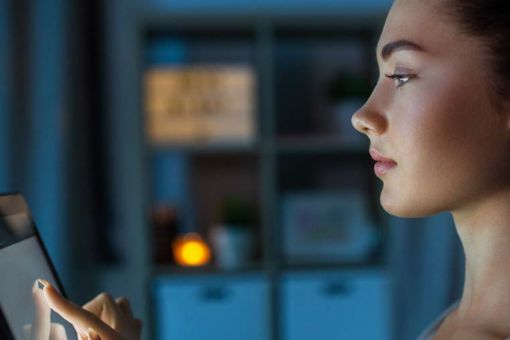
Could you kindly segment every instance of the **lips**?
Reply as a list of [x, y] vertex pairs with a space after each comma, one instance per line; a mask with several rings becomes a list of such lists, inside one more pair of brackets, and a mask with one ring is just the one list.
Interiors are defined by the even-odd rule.
[[382, 162], [386, 162], [390, 163], [391, 162], [396, 163], [393, 159], [387, 158], [385, 157], [375, 149], [371, 148], [369, 151], [370, 154], [375, 161]]
[[385, 157], [375, 149], [371, 148], [369, 152], [371, 156], [376, 162], [374, 166], [374, 170], [377, 176], [381, 176], [385, 174], [392, 169], [397, 166], [397, 162], [392, 159]]

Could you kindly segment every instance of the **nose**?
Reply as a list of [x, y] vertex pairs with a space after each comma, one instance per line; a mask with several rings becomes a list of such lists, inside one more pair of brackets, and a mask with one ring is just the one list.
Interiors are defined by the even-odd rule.
[[374, 109], [371, 104], [369, 99], [365, 105], [360, 108], [351, 118], [351, 123], [356, 130], [368, 136], [376, 136], [380, 135], [384, 133], [387, 127], [387, 121], [384, 115]]

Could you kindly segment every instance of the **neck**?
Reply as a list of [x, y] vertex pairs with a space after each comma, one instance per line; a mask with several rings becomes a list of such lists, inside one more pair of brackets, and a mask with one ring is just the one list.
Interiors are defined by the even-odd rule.
[[452, 211], [457, 231], [463, 246], [466, 259], [466, 264], [464, 288], [461, 302], [458, 311], [458, 317], [463, 318], [475, 317], [481, 322], [485, 322], [478, 317], [487, 318], [486, 322], [501, 322], [502, 317], [508, 323], [510, 315], [510, 189], [493, 195], [485, 200], [459, 210]]

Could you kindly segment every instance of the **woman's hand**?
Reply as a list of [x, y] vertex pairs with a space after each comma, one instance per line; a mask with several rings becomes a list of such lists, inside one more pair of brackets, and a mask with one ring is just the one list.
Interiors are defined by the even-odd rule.
[[44, 280], [39, 280], [44, 287], [43, 292], [50, 308], [73, 325], [81, 339], [102, 340], [139, 340], [141, 337], [141, 332], [142, 322], [138, 319], [134, 318], [131, 308], [127, 299], [123, 298], [114, 299], [106, 293], [102, 293], [82, 307], [78, 306], [61, 296], [54, 287]]
[[68, 340], [65, 329], [61, 324], [51, 322], [51, 310], [47, 302], [43, 292], [39, 287], [37, 281], [35, 281], [32, 290], [32, 295], [34, 303], [34, 315], [32, 324], [28, 324], [23, 327], [23, 335], [25, 340]]

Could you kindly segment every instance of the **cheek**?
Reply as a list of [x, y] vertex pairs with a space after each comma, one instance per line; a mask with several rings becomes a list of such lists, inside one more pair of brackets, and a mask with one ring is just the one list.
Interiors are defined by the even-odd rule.
[[464, 144], [469, 138], [466, 132], [470, 130], [465, 111], [460, 105], [457, 91], [442, 87], [436, 87], [422, 90], [420, 94], [413, 93], [405, 94], [401, 97], [401, 105], [396, 110], [399, 117], [392, 122], [395, 133], [393, 143], [396, 148], [404, 169], [426, 173], [433, 173], [438, 166], [458, 153], [458, 146]]
[[465, 194], [466, 182], [472, 181], [477, 177], [480, 153], [491, 147], [491, 142], [485, 145], [479, 141], [487, 138], [488, 131], [480, 119], [482, 105], [476, 92], [471, 88], [451, 81], [447, 83], [443, 77], [443, 82], [435, 81], [435, 86], [421, 87], [419, 94], [414, 91], [402, 92], [399, 101], [399, 106], [394, 109], [395, 113], [391, 122], [391, 141], [398, 158], [399, 168], [381, 195], [381, 202], [384, 207], [401, 216], [424, 216], [448, 209]]
[[434, 163], [445, 161], [458, 152], [458, 146], [464, 143], [468, 138], [467, 132], [469, 131], [467, 121], [463, 115], [463, 109], [456, 102], [456, 98], [452, 96], [447, 96], [444, 94], [439, 94], [434, 98], [430, 98], [426, 97], [421, 100], [416, 100], [413, 105], [407, 107], [408, 116], [402, 120], [401, 130], [404, 141], [401, 145], [405, 155], [410, 164], [418, 164], [427, 168], [435, 165]]

